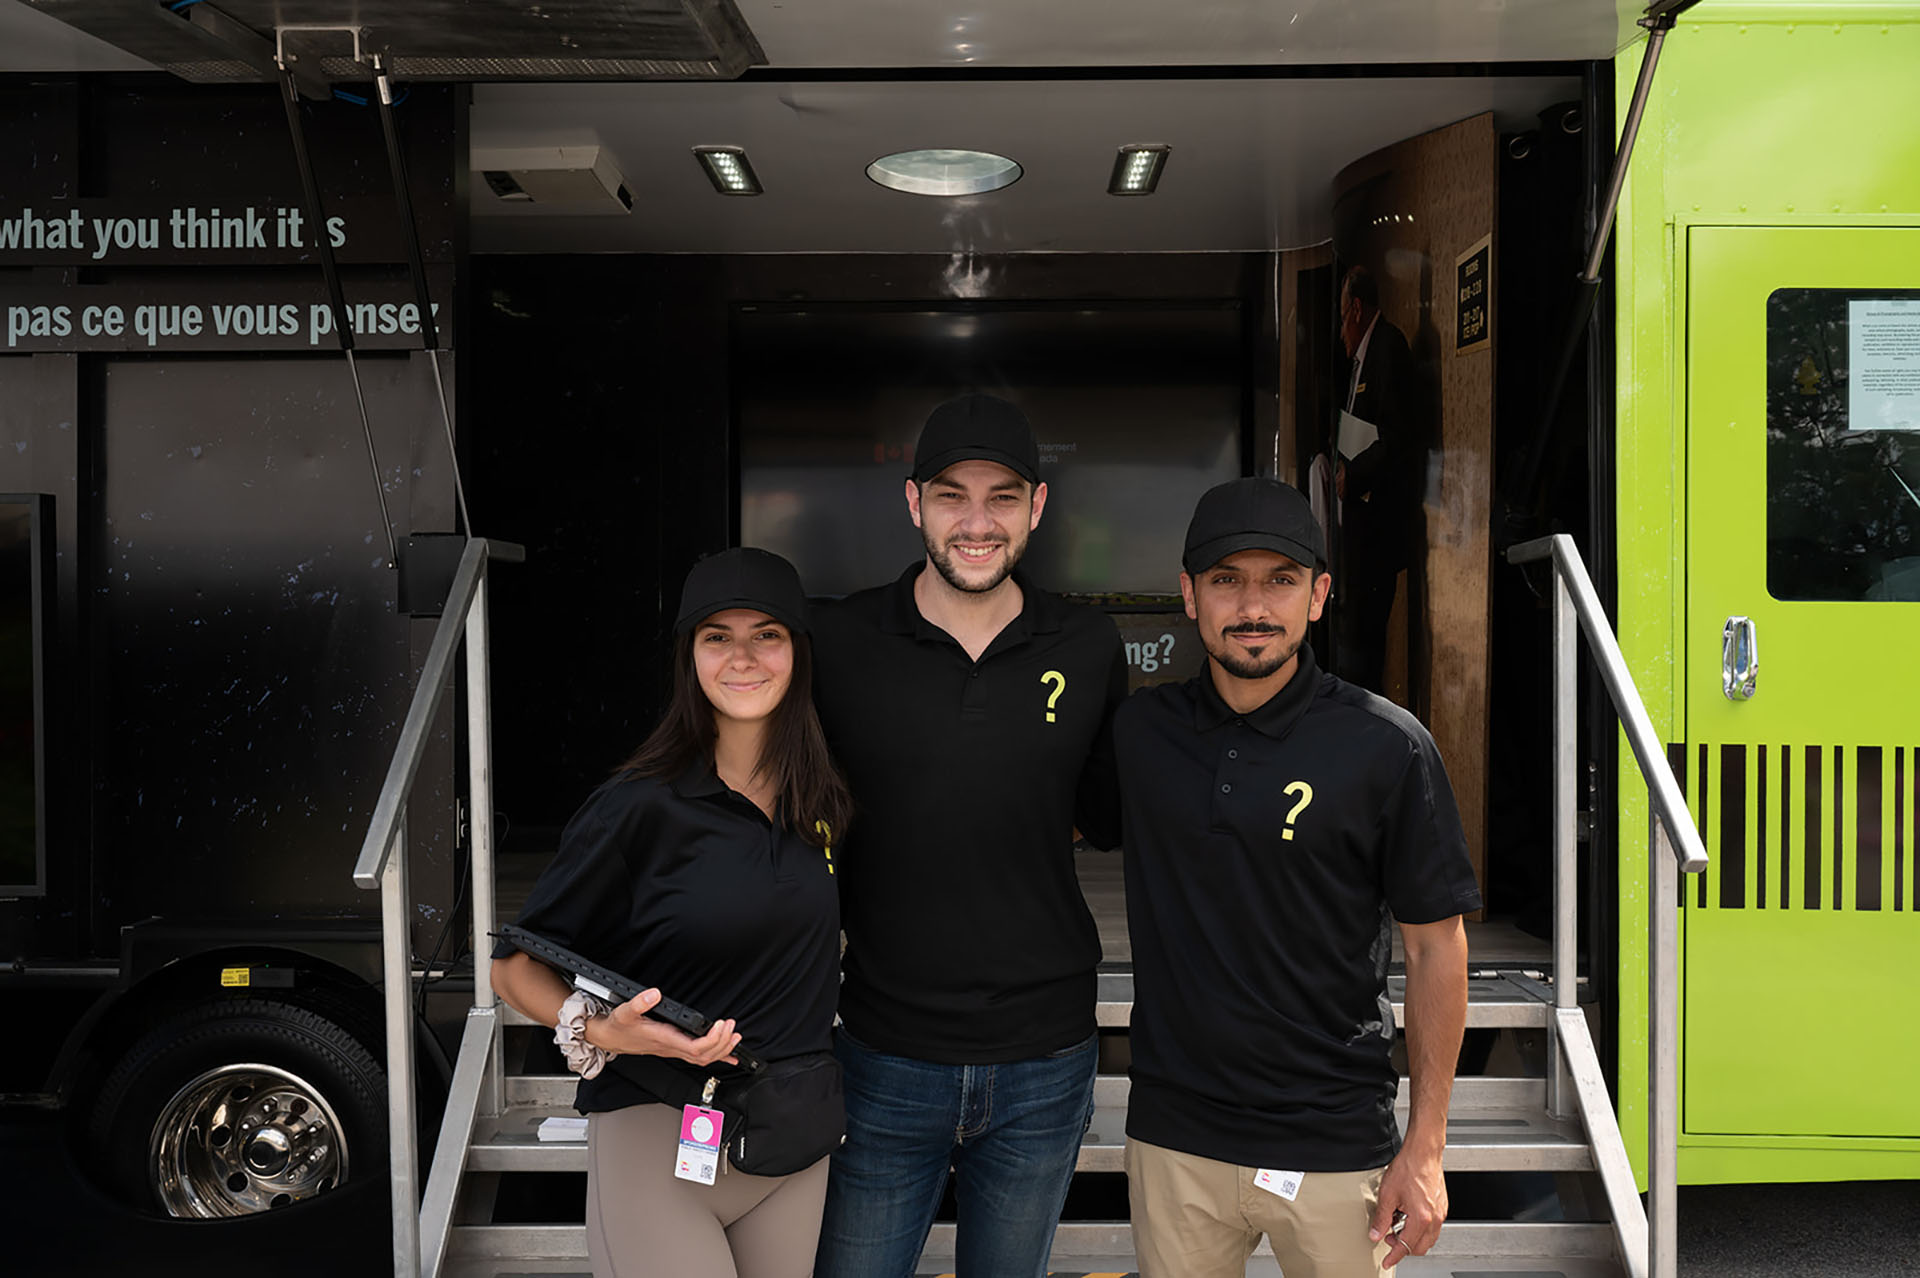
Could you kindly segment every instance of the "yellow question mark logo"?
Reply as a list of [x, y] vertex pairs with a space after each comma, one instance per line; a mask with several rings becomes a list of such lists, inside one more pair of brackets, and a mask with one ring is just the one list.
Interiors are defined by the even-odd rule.
[[1282, 833], [1282, 839], [1290, 841], [1294, 838], [1294, 824], [1298, 817], [1312, 803], [1313, 791], [1311, 785], [1303, 781], [1295, 781], [1285, 786], [1283, 793], [1290, 795], [1298, 794], [1299, 798], [1286, 818], [1286, 827]]
[[1047, 699], [1046, 721], [1052, 723], [1056, 721], [1055, 707], [1066, 686], [1065, 676], [1057, 670], [1050, 670], [1040, 675], [1040, 683], [1050, 686], [1052, 690]]

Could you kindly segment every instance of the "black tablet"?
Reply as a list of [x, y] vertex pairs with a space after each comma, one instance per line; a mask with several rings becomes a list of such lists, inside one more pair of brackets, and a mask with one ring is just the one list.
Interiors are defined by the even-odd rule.
[[[599, 965], [516, 925], [507, 925], [496, 935], [537, 959], [566, 973], [575, 987], [612, 1003], [626, 1002], [649, 988]], [[648, 1011], [649, 1015], [674, 1025], [693, 1037], [702, 1037], [712, 1029], [713, 1020], [707, 1016], [663, 995], [658, 1003]], [[740, 1045], [731, 1053], [743, 1069], [754, 1072], [764, 1068], [764, 1062]]]

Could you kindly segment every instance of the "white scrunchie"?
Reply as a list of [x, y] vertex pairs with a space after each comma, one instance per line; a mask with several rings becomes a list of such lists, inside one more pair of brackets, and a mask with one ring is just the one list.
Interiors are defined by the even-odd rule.
[[576, 990], [567, 997], [560, 1008], [553, 1041], [560, 1047], [569, 1070], [586, 1079], [592, 1079], [599, 1074], [614, 1054], [587, 1041], [585, 1028], [587, 1020], [607, 1014], [611, 1008], [608, 1003], [586, 992]]

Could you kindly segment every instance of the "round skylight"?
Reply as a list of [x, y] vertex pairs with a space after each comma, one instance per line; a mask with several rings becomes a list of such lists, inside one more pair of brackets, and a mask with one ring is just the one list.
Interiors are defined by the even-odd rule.
[[1023, 175], [1021, 166], [1010, 158], [986, 152], [950, 149], [928, 149], [902, 152], [882, 157], [867, 166], [867, 176], [878, 184], [912, 194], [949, 197], [980, 194], [1009, 186]]

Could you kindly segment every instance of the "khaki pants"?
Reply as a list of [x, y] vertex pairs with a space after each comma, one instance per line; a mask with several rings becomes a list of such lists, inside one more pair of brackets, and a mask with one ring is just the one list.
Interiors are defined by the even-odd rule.
[[586, 1222], [590, 1261], [595, 1278], [804, 1278], [812, 1272], [829, 1167], [826, 1156], [800, 1172], [780, 1177], [753, 1176], [727, 1167], [710, 1187], [673, 1176], [681, 1117], [681, 1109], [663, 1104], [643, 1104], [588, 1116], [589, 1165]]
[[1133, 1240], [1140, 1278], [1244, 1278], [1247, 1262], [1265, 1233], [1286, 1278], [1378, 1278], [1390, 1244], [1369, 1242], [1368, 1233], [1384, 1169], [1343, 1173], [1307, 1172], [1295, 1199], [1290, 1202], [1252, 1183], [1256, 1170], [1171, 1150], [1129, 1137], [1126, 1152]]

